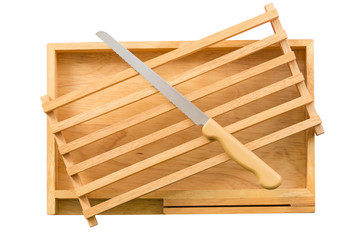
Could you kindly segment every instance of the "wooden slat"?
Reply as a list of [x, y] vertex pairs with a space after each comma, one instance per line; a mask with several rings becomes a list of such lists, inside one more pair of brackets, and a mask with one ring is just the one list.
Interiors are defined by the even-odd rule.
[[[133, 199], [153, 191], [200, 172], [225, 162], [229, 160], [227, 153], [223, 153], [186, 168], [149, 183], [142, 186], [119, 195], [115, 197], [104, 202], [94, 206], [88, 209], [83, 212], [85, 217], [90, 217]], [[254, 150], [260, 147], [264, 146], [269, 143], [277, 141], [290, 135], [305, 130], [294, 126], [280, 130], [261, 139], [256, 140], [244, 145], [251, 150]], [[303, 127], [309, 128], [313, 127], [321, 121], [319, 117], [315, 117], [304, 121]]]
[[93, 216], [116, 206], [123, 203], [160, 188], [175, 182], [199, 172], [200, 172], [229, 160], [228, 156], [224, 153], [217, 156], [201, 162], [192, 166], [179, 171], [139, 187], [117, 196], [100, 204], [96, 205], [91, 208], [84, 211], [84, 216], [89, 217]]
[[[260, 198], [271, 199], [276, 198], [280, 199], [289, 198], [301, 198], [301, 197], [309, 199], [312, 198], [314, 199], [314, 194], [306, 188], [288, 188], [284, 189], [280, 188], [274, 189], [270, 191], [266, 189], [258, 188], [260, 189], [222, 189], [214, 190], [216, 189], [206, 190], [165, 190], [157, 191], [144, 195], [138, 198], [147, 199], [156, 199], [171, 200], [182, 199], [186, 198], [186, 200], [213, 199], [232, 199], [236, 198], [247, 199], [253, 199]], [[112, 191], [112, 189], [106, 189], [106, 191], [97, 192], [97, 191], [88, 194], [89, 199], [108, 199], [116, 196], [117, 194]], [[75, 194], [74, 190], [56, 190], [55, 195], [57, 199], [77, 199], [77, 195]]]
[[[174, 86], [206, 73], [231, 62], [265, 48], [286, 38], [286, 32], [282, 32], [263, 39], [252, 43], [244, 47], [217, 58], [187, 71], [173, 78], [168, 80], [170, 85]], [[131, 94], [103, 105], [81, 113], [77, 115], [64, 120], [54, 125], [51, 130], [54, 133], [58, 132], [107, 113], [126, 105], [152, 95], [158, 92], [154, 87], [150, 87], [143, 90]]]
[[[189, 118], [180, 122], [167, 127], [156, 132], [150, 134], [118, 147], [81, 162], [67, 169], [68, 174], [71, 175], [75, 174], [114, 158], [138, 148], [151, 143], [165, 137], [190, 127], [194, 125], [194, 124]], [[214, 117], [251, 102], [286, 88], [299, 82], [303, 80], [303, 77], [300, 73], [299, 75], [290, 77], [253, 92], [240, 97], [229, 102], [221, 105], [205, 112], [209, 117]]]
[[253, 213], [311, 213], [315, 211], [315, 207], [313, 206], [298, 207], [286, 206], [273, 206], [260, 206], [258, 207], [254, 206], [224, 207], [188, 207], [174, 208], [164, 207], [164, 214], [222, 214], [230, 214]]
[[[50, 131], [51, 127], [47, 120], [47, 214], [56, 214], [56, 209], [57, 209], [56, 205], [55, 192], [56, 168], [55, 159], [57, 149], [56, 148], [56, 144], [54, 136]], [[56, 84], [56, 55], [55, 51], [52, 47], [48, 45], [47, 50], [47, 95], [52, 98], [56, 98], [56, 92], [55, 88]]]
[[307, 149], [306, 176], [306, 185], [307, 189], [315, 195], [315, 155], [310, 153], [315, 153], [315, 137], [314, 130], [311, 129], [306, 132]]
[[[306, 138], [307, 146], [307, 153], [306, 184], [307, 189], [315, 195], [315, 153], [314, 155], [315, 149], [315, 139], [314, 130], [311, 129], [306, 132], [307, 140]], [[313, 40], [306, 45], [306, 81], [307, 87], [312, 97], [314, 98], [314, 45]]]
[[268, 135], [264, 137], [260, 138], [253, 142], [246, 145], [251, 149], [256, 149], [271, 143], [278, 141], [275, 139], [279, 139], [283, 138], [280, 136], [284, 135], [289, 136], [294, 134], [308, 129], [317, 125], [322, 122], [319, 116], [316, 116], [295, 124], [274, 133]]
[[[72, 43], [49, 43], [48, 46], [50, 46], [58, 53], [95, 53], [114, 52], [111, 48], [103, 42], [74, 42]], [[132, 50], [137, 51], [147, 50], [166, 51], [170, 51], [180, 47], [187, 44], [194, 41], [147, 41], [145, 45], [143, 41], [135, 42], [137, 41], [125, 42], [119, 42], [125, 47]], [[226, 40], [209, 46], [207, 48], [212, 50], [217, 49], [241, 48], [258, 40]], [[292, 48], [298, 48], [302, 49], [313, 40], [306, 39], [288, 39], [289, 43]], [[273, 45], [269, 46], [269, 48], [279, 48], [278, 43]]]
[[[85, 195], [78, 198], [81, 206], [83, 210], [89, 209], [91, 206], [89, 201], [86, 195]], [[75, 188], [82, 186], [82, 183], [80, 178], [77, 174], [70, 177], [71, 180], [74, 187]], [[62, 156], [65, 164], [65, 166], [69, 167], [74, 164], [73, 159], [72, 161], [71, 157], [69, 153]], [[65, 140], [61, 132], [55, 134], [55, 138], [58, 145], [59, 146], [65, 144]], [[57, 121], [54, 112], [51, 112], [47, 114], [47, 116], [49, 124], [50, 125]], [[86, 218], [90, 227], [94, 226], [98, 224], [96, 219], [95, 216], [94, 216]], [[40, 98], [43, 103], [49, 102], [48, 101], [50, 100], [48, 96], [44, 96]]]
[[311, 40], [310, 42], [309, 40], [305, 46], [305, 50], [306, 60], [305, 58], [306, 66], [305, 72], [306, 74], [306, 83], [305, 81], [308, 90], [311, 96], [314, 98], [314, 42]]
[[[203, 146], [211, 142], [211, 141], [206, 138], [202, 136], [182, 144], [166, 151], [117, 171], [106, 176], [101, 178], [75, 189], [76, 195], [81, 196], [95, 190], [110, 184], [121, 179], [161, 163], [199, 147]], [[239, 121], [236, 123], [226, 126], [225, 130], [231, 133], [238, 131], [256, 124], [270, 118], [274, 117], [297, 107], [304, 105], [312, 100], [307, 98], [303, 97], [298, 98], [265, 111], [247, 118]], [[272, 138], [265, 138], [268, 139], [274, 139]]]
[[[55, 160], [56, 152], [56, 143], [53, 135], [49, 131], [47, 134], [47, 214], [51, 215], [56, 214], [56, 208], [55, 190], [56, 168]], [[49, 130], [49, 123], [47, 123], [47, 127]]]
[[292, 206], [298, 205], [296, 206], [303, 205], [312, 206], [315, 204], [315, 200], [313, 196], [303, 197], [273, 197], [269, 198], [261, 196], [263, 197], [257, 197], [235, 198], [224, 198], [218, 197], [220, 198], [200, 199], [164, 199], [163, 203], [164, 207], [196, 207], [203, 206], [201, 207], [210, 206], [220, 206], [218, 205], [226, 206], [233, 205], [231, 206], [258, 205], [284, 205], [289, 204]]
[[[282, 32], [283, 30], [282, 26], [279, 19], [277, 18], [273, 20], [271, 20], [271, 24], [275, 33]], [[289, 68], [292, 74], [295, 75], [299, 73], [300, 73], [299, 67], [298, 66], [296, 60], [293, 61], [288, 63]], [[310, 117], [317, 116], [317, 115], [313, 101], [312, 103], [309, 103], [306, 107], [308, 113]], [[280, 42], [280, 44], [283, 52], [286, 53], [292, 51], [289, 44], [287, 40], [286, 39]], [[297, 84], [298, 91], [299, 91], [301, 95], [309, 94], [309, 92], [304, 82]], [[318, 124], [320, 125], [315, 127], [315, 132], [318, 136], [319, 135], [325, 132], [321, 124]], [[265, 10], [268, 12], [275, 10], [273, 4], [269, 4], [265, 6]]]
[[[47, 112], [50, 124], [54, 133], [64, 159], [65, 165], [71, 176], [72, 181], [81, 204], [84, 209], [84, 216], [88, 218], [89, 224], [97, 225], [95, 215], [104, 211], [182, 179], [229, 160], [228, 156], [224, 153], [129, 191], [119, 195], [95, 206], [91, 207], [86, 194], [135, 173], [202, 146], [210, 142], [207, 138], [201, 137], [149, 158], [101, 178], [83, 186], [77, 173], [83, 170], [160, 139], [194, 125], [190, 120], [186, 120], [133, 141], [129, 143], [74, 165], [70, 156], [70, 152], [81, 147], [110, 135], [116, 132], [168, 111], [175, 107], [170, 103], [164, 104], [138, 115], [129, 118], [66, 144], [61, 132], [63, 130], [99, 116], [156, 93], [155, 89], [149, 88], [134, 94], [75, 116], [58, 123], [52, 110], [96, 92], [137, 75], [132, 69], [127, 69], [115, 77], [90, 87], [79, 90], [76, 97], [72, 92], [51, 101], [47, 100], [43, 105], [45, 113], [46, 107], [50, 106]], [[312, 98], [304, 82], [296, 63], [295, 56], [291, 51], [286, 36], [283, 32], [275, 9], [270, 5], [271, 11], [267, 9], [267, 13], [257, 17], [268, 15], [272, 12], [277, 15], [270, 20], [276, 34], [265, 39], [275, 41], [275, 37], [281, 36], [281, 47], [284, 53], [283, 57], [293, 55], [291, 60], [287, 62], [293, 76], [271, 86], [277, 86], [282, 90], [285, 80], [294, 82], [297, 86], [301, 96], [293, 100], [230, 125], [225, 128], [228, 132], [235, 132], [244, 128], [258, 123], [300, 106], [307, 104], [307, 109], [310, 118], [245, 145], [252, 150], [271, 143], [285, 137], [318, 125], [319, 132], [323, 131], [320, 118], [316, 114]], [[169, 81], [172, 86], [193, 78], [239, 58], [238, 54], [245, 56], [265, 46], [261, 46], [264, 42], [257, 41], [251, 47], [247, 46], [201, 65], [186, 72]], [[213, 44], [206, 41], [215, 41], [216, 37], [222, 42], [223, 34], [229, 34], [237, 25], [196, 42], [190, 42], [171, 52], [162, 55], [147, 62], [150, 67], [154, 68], [197, 51], [205, 47]], [[272, 68], [268, 65], [269, 61], [260, 67], [259, 65], [227, 78], [225, 82], [220, 81], [185, 95], [189, 100], [193, 101], [231, 85], [257, 75]], [[273, 90], [268, 86], [205, 112], [210, 116], [215, 116], [239, 106], [239, 98], [241, 103], [250, 102], [267, 95]], [[197, 207], [191, 208], [182, 208], [179, 213], [189, 211], [195, 213]], [[198, 212], [215, 211], [201, 205]], [[245, 23], [254, 24], [254, 18], [242, 23], [242, 27], [247, 28]], [[244, 206], [234, 206], [233, 211], [243, 211]], [[280, 212], [287, 211], [288, 207], [279, 206]], [[270, 67], [261, 72], [255, 68], [263, 68], [265, 66]], [[307, 209], [301, 211], [313, 211], [315, 207], [311, 206]], [[313, 179], [307, 177], [307, 181], [313, 181]], [[262, 206], [258, 206], [263, 213]], [[244, 211], [255, 212], [249, 209]], [[312, 145], [309, 150], [313, 151]], [[91, 218], [95, 220], [90, 223]], [[170, 207], [166, 209], [176, 209]]]
[[[60, 153], [64, 154], [72, 151], [99, 140], [124, 129], [140, 123], [144, 121], [171, 110], [176, 107], [170, 102], [165, 102], [165, 103], [156, 107], [135, 115], [111, 125], [74, 140], [60, 147], [59, 148]], [[295, 59], [295, 54], [291, 52], [278, 57], [243, 71], [239, 73], [212, 84], [184, 96], [190, 101], [193, 101], [209, 94], [250, 78], [272, 69]]]
[[[171, 61], [181, 58], [206, 47], [229, 38], [263, 24], [278, 17], [277, 11], [273, 10], [226, 29], [197, 41], [192, 42], [172, 51], [150, 60], [145, 63], [151, 68], [155, 68]], [[138, 75], [136, 71], [130, 68], [113, 77], [92, 85], [76, 91], [73, 91], [65, 95], [59, 97], [50, 102], [43, 104], [43, 108], [46, 113], [96, 92], [111, 86], [131, 77]]]

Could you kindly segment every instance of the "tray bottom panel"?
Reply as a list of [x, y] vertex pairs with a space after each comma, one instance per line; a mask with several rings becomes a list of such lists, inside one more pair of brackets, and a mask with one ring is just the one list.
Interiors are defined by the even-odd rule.
[[[164, 200], [160, 199], [136, 199], [104, 212], [100, 215], [135, 215], [158, 214], [222, 214], [253, 213], [311, 213], [315, 212], [315, 205], [303, 206], [297, 206], [297, 204], [275, 204], [253, 205], [231, 205], [193, 206], [164, 206]], [[57, 199], [57, 215], [82, 215], [82, 211], [79, 203], [77, 199]], [[99, 204], [107, 199], [90, 199], [91, 205]]]

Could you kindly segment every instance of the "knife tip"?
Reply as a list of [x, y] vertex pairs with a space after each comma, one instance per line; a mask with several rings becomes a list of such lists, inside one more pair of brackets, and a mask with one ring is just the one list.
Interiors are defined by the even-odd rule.
[[99, 31], [95, 34], [100, 37], [100, 36], [105, 34], [107, 33], [103, 31]]

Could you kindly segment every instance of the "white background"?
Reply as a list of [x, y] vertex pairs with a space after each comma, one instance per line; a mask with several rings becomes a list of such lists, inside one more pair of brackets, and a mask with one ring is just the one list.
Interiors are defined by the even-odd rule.
[[[46, 214], [46, 118], [41, 108], [40, 97], [46, 93], [46, 44], [52, 42], [100, 42], [94, 33], [104, 29], [120, 41], [170, 40], [196, 40], [265, 12], [262, 7], [269, 1], [184, 1], [66, 1], [34, 1], [0, 1], [1, 49], [0, 55], [1, 101], [1, 170], [0, 239], [19, 239], [25, 237], [60, 239], [107, 239], [112, 238], [131, 239], [285, 239], [314, 239], [330, 237], [345, 239], [359, 239], [360, 190], [359, 185], [359, 89], [360, 85], [359, 72], [359, 19], [360, 3], [356, 1], [316, 1], [312, 0], [292, 1], [273, 0], [284, 28], [291, 39], [315, 39], [315, 90], [316, 108], [323, 121], [326, 133], [316, 138], [316, 214], [260, 214], [212, 215], [129, 216], [98, 216], [99, 225], [90, 229], [82, 216], [50, 216]], [[247, 35], [248, 40], [263, 38], [262, 30]]]

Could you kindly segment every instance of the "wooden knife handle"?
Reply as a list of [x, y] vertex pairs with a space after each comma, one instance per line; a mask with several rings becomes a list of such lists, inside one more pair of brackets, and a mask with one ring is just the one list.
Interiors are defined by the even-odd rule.
[[281, 176], [251, 151], [247, 148], [239, 141], [233, 136], [229, 133], [215, 121], [210, 118], [207, 123], [203, 126], [202, 131], [203, 135], [209, 139], [215, 139], [219, 141], [226, 152], [230, 157], [243, 167], [251, 171], [258, 177], [260, 185], [265, 188], [270, 189], [276, 188], [280, 185], [282, 180]]

